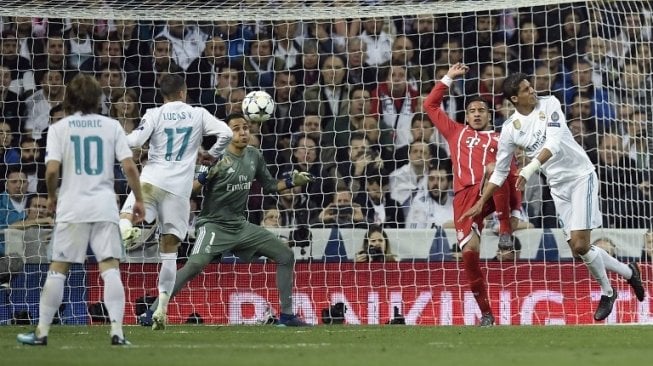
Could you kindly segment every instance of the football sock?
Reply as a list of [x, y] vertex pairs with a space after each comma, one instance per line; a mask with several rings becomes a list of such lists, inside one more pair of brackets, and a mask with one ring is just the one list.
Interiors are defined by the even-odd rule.
[[[185, 285], [199, 274], [213, 259], [215, 255], [209, 254], [192, 254], [186, 263], [176, 274], [173, 289], [169, 297], [175, 296]], [[159, 303], [158, 297], [150, 307], [150, 311], [156, 311]]]
[[168, 302], [173, 291], [177, 270], [176, 266], [177, 252], [173, 253], [161, 253], [160, 255], [162, 264], [161, 265], [158, 284], [159, 296], [159, 309], [165, 313], [167, 313]]
[[588, 268], [593, 277], [596, 279], [600, 286], [602, 291], [602, 294], [606, 296], [613, 296], [613, 290], [609, 280], [603, 260], [602, 256], [599, 252], [595, 246], [591, 246], [589, 251], [585, 254], [581, 254], [580, 256]]
[[120, 277], [120, 271], [116, 268], [111, 268], [101, 273], [101, 276], [104, 282], [104, 302], [107, 308], [108, 313], [111, 325], [111, 336], [116, 335], [121, 338], [124, 338], [122, 325], [123, 325], [124, 312], [125, 306], [125, 293], [123, 284]]
[[40, 337], [48, 336], [50, 326], [54, 317], [54, 316], [62, 302], [64, 289], [64, 284], [66, 279], [66, 275], [53, 271], [49, 271], [41, 293], [39, 308], [39, 320], [37, 328], [37, 335]]
[[632, 271], [628, 265], [622, 262], [611, 256], [603, 249], [599, 247], [593, 246], [598, 252], [601, 256], [606, 270], [617, 273], [626, 279], [630, 279], [632, 276]]
[[463, 262], [469, 286], [480, 309], [482, 314], [492, 313], [488, 297], [486, 284], [480, 266], [480, 253], [473, 251], [463, 251]]
[[127, 231], [127, 230], [132, 228], [133, 226], [131, 220], [122, 218], [119, 221], [119, 226], [121, 234], [121, 235]]

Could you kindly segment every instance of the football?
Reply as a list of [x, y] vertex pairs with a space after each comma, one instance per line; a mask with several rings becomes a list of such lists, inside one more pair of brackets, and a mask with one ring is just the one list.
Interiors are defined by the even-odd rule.
[[258, 90], [260, 91], [253, 91], [246, 95], [242, 102], [242, 112], [247, 119], [252, 122], [263, 122], [269, 119], [273, 114], [275, 105], [274, 101], [268, 93]]

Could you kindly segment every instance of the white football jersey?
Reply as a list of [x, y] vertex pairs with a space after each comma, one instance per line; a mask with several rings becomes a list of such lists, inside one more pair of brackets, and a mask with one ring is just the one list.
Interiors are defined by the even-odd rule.
[[110, 221], [118, 223], [119, 217], [114, 186], [114, 163], [132, 157], [132, 152], [128, 145], [124, 130], [116, 120], [97, 114], [84, 115], [77, 113], [61, 120], [49, 127], [45, 161], [59, 161], [62, 165], [62, 181], [58, 196], [56, 222], [93, 222]]
[[405, 222], [406, 228], [434, 228], [454, 219], [453, 196], [449, 195], [444, 205], [433, 199], [427, 189], [420, 189], [416, 194], [411, 203]]
[[231, 130], [224, 122], [217, 119], [202, 107], [194, 107], [179, 101], [167, 103], [160, 107], [148, 109], [139, 126], [127, 136], [129, 147], [140, 147], [149, 139], [148, 160], [141, 173], [141, 182], [151, 184], [171, 193], [184, 197], [190, 197], [197, 156], [201, 143], [203, 135], [217, 135], [217, 142], [211, 149], [211, 154], [215, 156], [223, 150], [230, 141], [233, 134]]
[[552, 153], [552, 157], [542, 165], [541, 169], [551, 185], [572, 180], [590, 173], [594, 171], [594, 167], [583, 148], [575, 141], [568, 127], [558, 99], [552, 96], [538, 98], [538, 103], [529, 115], [523, 115], [515, 111], [504, 124], [501, 131], [495, 171], [489, 180], [500, 187], [508, 175], [513, 154], [515, 148], [521, 147], [529, 158], [536, 158], [545, 147]]

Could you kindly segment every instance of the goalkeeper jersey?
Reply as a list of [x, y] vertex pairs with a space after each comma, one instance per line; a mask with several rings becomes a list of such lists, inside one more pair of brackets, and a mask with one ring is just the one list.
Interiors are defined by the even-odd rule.
[[225, 150], [222, 160], [217, 164], [210, 168], [204, 190], [203, 205], [198, 219], [197, 226], [210, 222], [223, 224], [228, 227], [231, 222], [236, 226], [245, 219], [245, 211], [252, 182], [256, 179], [263, 188], [264, 193], [277, 192], [277, 180], [272, 177], [267, 168], [264, 158], [259, 150], [251, 146], [247, 146], [239, 156]]

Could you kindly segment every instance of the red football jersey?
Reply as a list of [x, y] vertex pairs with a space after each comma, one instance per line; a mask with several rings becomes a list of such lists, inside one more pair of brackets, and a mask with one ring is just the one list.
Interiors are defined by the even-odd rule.
[[448, 142], [450, 150], [454, 179], [454, 192], [458, 192], [468, 186], [479, 184], [483, 181], [485, 165], [496, 161], [499, 133], [492, 131], [477, 131], [464, 124], [453, 121], [441, 108], [442, 100], [449, 87], [442, 82], [438, 82], [426, 99], [424, 105], [425, 110], [434, 125]]

